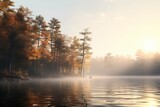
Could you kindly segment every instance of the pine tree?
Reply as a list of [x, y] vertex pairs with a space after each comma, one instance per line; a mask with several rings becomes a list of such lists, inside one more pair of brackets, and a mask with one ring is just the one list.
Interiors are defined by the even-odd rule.
[[85, 68], [85, 60], [88, 58], [86, 57], [90, 58], [87, 56], [91, 55], [91, 51], [90, 53], [91, 48], [89, 43], [87, 42], [91, 41], [91, 39], [88, 35], [92, 33], [88, 31], [90, 29], [86, 28], [88, 29], [84, 29], [84, 31], [79, 33], [84, 36], [82, 37], [84, 38], [80, 39], [82, 41], [81, 50], [81, 54], [80, 54], [82, 58], [81, 61], [81, 73], [84, 78]]

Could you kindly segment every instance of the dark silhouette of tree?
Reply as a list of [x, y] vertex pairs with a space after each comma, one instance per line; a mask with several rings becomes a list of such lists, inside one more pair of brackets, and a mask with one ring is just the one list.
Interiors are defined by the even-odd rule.
[[0, 33], [1, 39], [1, 43], [0, 48], [5, 51], [2, 51], [0, 52], [2, 56], [1, 59], [1, 61], [5, 61], [5, 65], [7, 65], [8, 71], [8, 73], [13, 73], [13, 69], [14, 71], [20, 68], [24, 69], [27, 68], [26, 64], [29, 59], [29, 55], [28, 53], [31, 47], [32, 47], [31, 40], [30, 42], [32, 35], [30, 32], [31, 31], [30, 20], [30, 13], [28, 9], [23, 7], [21, 7], [15, 11], [9, 12], [5, 12], [1, 17], [0, 31], [2, 32]]
[[[0, 20], [1, 24], [1, 29], [4, 34], [4, 32], [6, 33], [8, 32], [5, 32], [6, 29], [4, 28], [9, 28], [7, 29], [11, 31], [7, 34], [9, 35], [8, 38], [5, 39], [8, 40], [9, 37], [9, 41], [8, 42], [11, 44], [8, 46], [10, 49], [9, 53], [11, 54], [7, 54], [10, 56], [9, 57], [7, 62], [6, 62], [8, 66], [8, 73], [12, 72], [12, 65], [13, 55], [12, 57], [13, 53], [13, 46], [12, 48], [13, 40], [13, 35], [12, 37], [13, 33], [13, 29], [14, 31], [13, 25], [14, 17], [13, 19], [14, 15], [14, 10], [9, 7], [13, 6], [13, 2], [9, 0], [2, 0], [4, 1], [0, 1], [0, 11], [1, 19], [0, 17], [1, 21]], [[3, 44], [3, 41], [2, 42]]]
[[84, 31], [79, 33], [84, 36], [82, 37], [84, 38], [80, 39], [82, 42], [81, 50], [81, 54], [80, 55], [82, 56], [81, 65], [81, 71], [83, 78], [84, 76], [84, 71], [85, 73], [84, 69], [85, 61], [87, 56], [92, 54], [91, 53], [91, 51], [90, 53], [91, 48], [89, 43], [87, 42], [92, 40], [91, 39], [88, 35], [89, 35], [92, 33], [88, 31], [90, 29], [86, 28], [88, 29], [84, 29]]
[[57, 56], [56, 43], [55, 43], [57, 38], [60, 34], [60, 21], [57, 20], [59, 19], [53, 18], [50, 20], [49, 26], [50, 30], [50, 48], [52, 59], [52, 72], [53, 70], [56, 71], [57, 69], [57, 63], [56, 63], [58, 59]]
[[79, 56], [81, 53], [80, 52], [80, 48], [81, 44], [80, 43], [80, 39], [75, 36], [74, 38], [73, 36], [72, 42], [70, 46], [70, 60], [71, 70], [71, 74], [75, 74], [75, 72], [76, 68], [80, 68], [81, 63], [80, 62], [81, 60]]
[[34, 20], [35, 27], [37, 28], [37, 33], [36, 31], [37, 39], [36, 37], [37, 43], [34, 45], [37, 45], [38, 56], [37, 57], [37, 72], [41, 72], [40, 71], [41, 66], [39, 65], [44, 65], [40, 63], [41, 58], [42, 59], [46, 59], [45, 58], [49, 57], [49, 52], [47, 48], [48, 46], [49, 36], [49, 32], [47, 30], [47, 25], [45, 21], [43, 16], [40, 15], [35, 17], [37, 18]]
[[28, 8], [22, 7], [15, 9], [10, 8], [15, 4], [10, 0], [1, 0], [0, 3], [0, 60], [0, 71], [8, 71], [8, 74], [12, 73], [19, 74], [18, 71], [29, 71], [29, 74], [33, 76], [40, 76], [52, 74], [74, 75], [79, 73], [77, 71], [81, 69], [81, 73], [82, 73], [84, 77], [84, 66], [91, 55], [90, 50], [91, 48], [88, 42], [92, 39], [87, 35], [92, 34], [86, 29], [80, 33], [84, 37], [81, 39], [74, 37], [72, 38], [61, 33], [60, 28], [61, 28], [60, 21], [53, 17], [47, 25], [46, 21], [45, 21], [43, 16], [39, 15], [34, 19], [31, 17], [32, 15], [31, 11]]
[[61, 35], [60, 36], [59, 34], [55, 40], [55, 48], [56, 54], [57, 68], [57, 72], [60, 73], [60, 71], [62, 64], [61, 66], [62, 62], [61, 64], [62, 61], [61, 57], [62, 59], [62, 54], [65, 49], [65, 36]]

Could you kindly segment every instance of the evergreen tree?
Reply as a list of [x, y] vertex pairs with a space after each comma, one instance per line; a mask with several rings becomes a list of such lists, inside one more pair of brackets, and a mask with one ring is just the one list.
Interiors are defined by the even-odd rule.
[[51, 63], [52, 67], [52, 69], [55, 73], [57, 69], [57, 62], [58, 58], [57, 57], [56, 42], [57, 39], [60, 34], [60, 21], [58, 19], [54, 18], [52, 18], [49, 23], [50, 33], [50, 50], [52, 58], [52, 65]]
[[84, 29], [84, 31], [79, 33], [84, 36], [82, 37], [84, 38], [80, 39], [82, 41], [81, 50], [81, 54], [80, 54], [82, 58], [81, 61], [81, 73], [84, 78], [85, 68], [85, 64], [87, 57], [88, 59], [91, 54], [90, 50], [91, 50], [90, 44], [87, 42], [91, 41], [91, 38], [87, 35], [90, 35], [92, 33], [88, 31], [90, 29], [86, 28], [88, 29]]

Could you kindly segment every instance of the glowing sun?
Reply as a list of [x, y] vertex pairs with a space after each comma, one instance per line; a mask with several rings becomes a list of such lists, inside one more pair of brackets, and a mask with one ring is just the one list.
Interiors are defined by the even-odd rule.
[[144, 43], [144, 47], [143, 47], [145, 51], [154, 51], [156, 46], [155, 47], [155, 42], [153, 40], [149, 39], [150, 40], [146, 40]]

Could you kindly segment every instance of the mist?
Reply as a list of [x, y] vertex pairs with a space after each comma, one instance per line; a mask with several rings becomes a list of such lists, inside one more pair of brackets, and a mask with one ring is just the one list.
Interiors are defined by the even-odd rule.
[[131, 57], [132, 56], [116, 55], [112, 55], [112, 53], [108, 53], [103, 57], [92, 58], [91, 61], [91, 70], [90, 74], [92, 75], [107, 76], [150, 76], [148, 75], [155, 76], [160, 75], [159, 71], [160, 67], [160, 53], [156, 52], [146, 52], [142, 50], [137, 50], [135, 54], [135, 56]]

